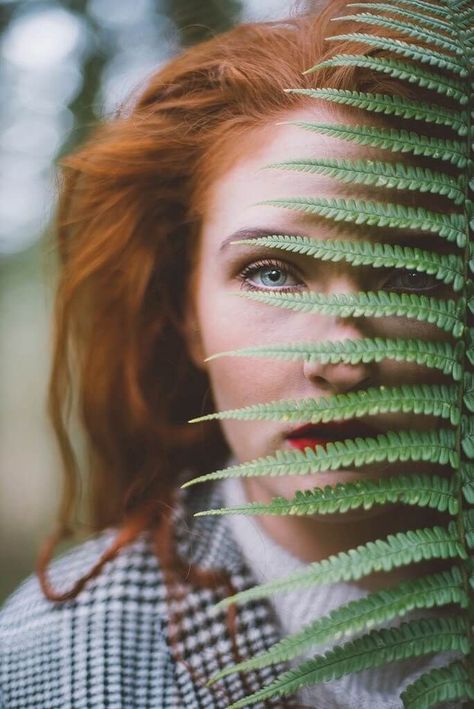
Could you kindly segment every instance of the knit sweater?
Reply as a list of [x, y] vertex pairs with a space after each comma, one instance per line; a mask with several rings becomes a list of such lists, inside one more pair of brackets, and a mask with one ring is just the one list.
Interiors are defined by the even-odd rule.
[[[320, 684], [301, 690], [297, 698], [302, 704], [321, 709], [401, 709], [400, 692], [423, 672], [449, 663], [455, 656], [445, 654], [434, 657], [413, 659], [350, 675], [335, 681]], [[272, 596], [270, 600], [284, 636], [295, 633], [305, 625], [343, 604], [367, 596], [367, 591], [355, 583], [340, 583], [318, 586]], [[305, 563], [276, 543], [263, 528], [256, 517], [240, 515], [229, 515], [229, 521], [233, 535], [242, 552], [245, 562], [258, 583], [268, 582], [286, 576], [293, 572], [304, 568]], [[236, 506], [248, 502], [241, 479], [232, 478], [221, 482], [221, 491], [226, 506]], [[297, 665], [304, 659], [326, 651], [331, 645], [327, 644], [311, 649], [290, 664]], [[413, 611], [408, 618], [412, 619], [417, 615]]]

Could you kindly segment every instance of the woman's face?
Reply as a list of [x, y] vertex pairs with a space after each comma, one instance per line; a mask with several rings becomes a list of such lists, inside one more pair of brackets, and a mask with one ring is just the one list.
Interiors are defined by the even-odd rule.
[[[391, 360], [355, 365], [227, 356], [204, 363], [203, 359], [220, 352], [276, 343], [335, 341], [372, 337], [446, 337], [433, 326], [400, 317], [372, 318], [343, 318], [290, 311], [238, 296], [250, 292], [312, 292], [326, 294], [384, 290], [447, 297], [448, 293], [430, 276], [401, 270], [354, 267], [344, 262], [325, 262], [306, 256], [254, 246], [231, 244], [239, 239], [268, 234], [300, 234], [315, 240], [342, 238], [378, 241], [385, 240], [429, 248], [430, 237], [426, 234], [391, 232], [351, 225], [337, 226], [334, 222], [288, 209], [262, 204], [266, 200], [288, 197], [356, 197], [403, 200], [400, 194], [373, 192], [369, 196], [364, 188], [345, 185], [322, 175], [262, 167], [292, 158], [323, 158], [358, 159], [372, 157], [387, 159], [387, 155], [303, 130], [299, 127], [271, 123], [248, 134], [232, 167], [213, 184], [208, 196], [200, 242], [193, 301], [190, 307], [190, 328], [200, 332], [190, 342], [194, 362], [206, 369], [218, 411], [278, 400], [328, 397], [370, 387], [445, 381], [443, 376], [420, 365]], [[326, 423], [298, 439], [294, 433], [304, 422], [223, 420], [222, 429], [235, 458], [242, 462], [284, 450], [314, 444], [318, 437], [336, 437]], [[291, 496], [295, 490], [379, 474], [385, 467], [390, 474], [408, 467], [380, 463], [362, 468], [301, 477], [254, 478], [251, 483], [254, 498], [268, 499], [275, 495]], [[398, 413], [365, 417], [341, 427], [340, 439], [353, 436], [356, 423], [369, 425], [375, 434], [395, 429], [429, 430], [437, 423], [435, 418]], [[282, 117], [282, 120], [334, 121], [334, 116], [304, 109]], [[427, 470], [426, 464], [409, 464], [410, 472]]]

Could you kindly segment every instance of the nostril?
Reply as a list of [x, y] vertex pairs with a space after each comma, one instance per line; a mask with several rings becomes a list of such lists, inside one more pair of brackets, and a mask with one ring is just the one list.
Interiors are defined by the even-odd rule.
[[352, 364], [346, 363], [340, 363], [334, 364], [308, 360], [303, 363], [303, 373], [306, 379], [322, 390], [334, 393], [343, 393], [358, 389], [363, 389], [370, 385], [375, 379], [372, 367], [365, 363]]

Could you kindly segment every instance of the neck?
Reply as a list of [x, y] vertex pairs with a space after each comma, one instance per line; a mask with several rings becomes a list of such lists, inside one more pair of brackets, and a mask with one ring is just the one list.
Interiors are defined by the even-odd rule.
[[[446, 523], [440, 515], [429, 510], [399, 505], [375, 507], [368, 511], [360, 511], [334, 515], [284, 516], [262, 515], [257, 518], [259, 524], [275, 542], [294, 556], [305, 562], [316, 562], [328, 557], [377, 539], [382, 539], [391, 534], [411, 529], [415, 529]], [[360, 584], [371, 590], [384, 586], [389, 582], [395, 582], [420, 574], [421, 566], [417, 564], [388, 573], [372, 575], [362, 580]], [[254, 479], [243, 479], [243, 485], [247, 500], [269, 503], [272, 497], [262, 500], [262, 489], [258, 486], [254, 489]], [[430, 564], [429, 570], [436, 571], [438, 564]]]

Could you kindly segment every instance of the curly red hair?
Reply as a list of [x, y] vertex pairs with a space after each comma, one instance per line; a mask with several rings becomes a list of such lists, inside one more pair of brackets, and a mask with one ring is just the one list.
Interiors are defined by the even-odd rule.
[[[54, 355], [50, 391], [50, 411], [64, 461], [65, 482], [57, 532], [49, 541], [40, 558], [38, 570], [44, 592], [52, 599], [71, 597], [125, 544], [146, 528], [156, 528], [162, 511], [170, 508], [178, 483], [188, 475], [211, 471], [223, 463], [230, 452], [217, 423], [188, 426], [187, 419], [213, 410], [212, 396], [205, 374], [194, 366], [187, 352], [184, 320], [204, 203], [209, 185], [238, 157], [239, 136], [310, 99], [283, 91], [288, 88], [311, 88], [319, 85], [420, 96], [420, 91], [396, 80], [356, 68], [329, 68], [307, 75], [302, 72], [317, 63], [342, 53], [372, 54], [377, 51], [352, 41], [324, 42], [335, 26], [338, 32], [358, 31], [358, 23], [347, 22], [330, 25], [331, 18], [343, 13], [346, 2], [336, 0], [320, 15], [307, 15], [279, 22], [242, 25], [188, 50], [156, 72], [134, 105], [97, 129], [85, 145], [63, 161], [63, 181], [58, 212], [57, 235], [61, 269], [56, 301]], [[78, 407], [88, 455], [88, 527], [96, 531], [112, 525], [121, 530], [112, 549], [68, 594], [55, 594], [44, 575], [54, 544], [74, 527], [80, 476], [67, 428], [71, 401]]]

